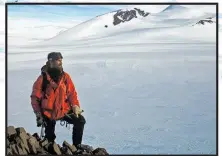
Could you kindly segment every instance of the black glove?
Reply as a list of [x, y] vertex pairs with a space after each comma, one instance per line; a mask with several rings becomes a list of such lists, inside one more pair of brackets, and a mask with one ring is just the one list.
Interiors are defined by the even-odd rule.
[[41, 127], [44, 121], [43, 122], [43, 118], [40, 112], [36, 112], [35, 115], [36, 113], [36, 117], [37, 127]]

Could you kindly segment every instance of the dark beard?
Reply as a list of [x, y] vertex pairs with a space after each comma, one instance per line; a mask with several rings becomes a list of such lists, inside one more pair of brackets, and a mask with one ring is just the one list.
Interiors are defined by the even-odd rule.
[[55, 68], [50, 68], [49, 67], [48, 72], [50, 76], [53, 80], [54, 82], [58, 83], [61, 77], [63, 72], [62, 71], [62, 70]]

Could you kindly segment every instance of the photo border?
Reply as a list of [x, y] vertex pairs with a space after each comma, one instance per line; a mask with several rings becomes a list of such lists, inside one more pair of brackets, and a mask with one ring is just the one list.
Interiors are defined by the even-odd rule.
[[[217, 2], [166, 2], [118, 2], [6, 2], [5, 5], [5, 155], [7, 155], [7, 140], [8, 112], [8, 106], [7, 108], [8, 100], [8, 50], [8, 6], [11, 5], [216, 5], [216, 155], [218, 155], [218, 110], [219, 112], [218, 105], [218, 84], [219, 86], [218, 76], [219, 70], [218, 72], [219, 56], [218, 48], [219, 30], [219, 24], [218, 20], [219, 16], [219, 3]], [[178, 154], [181, 155], [198, 155], [196, 154]], [[155, 155], [153, 154], [144, 154], [147, 155]], [[164, 155], [162, 154], [157, 154], [160, 155]], [[171, 154], [169, 155], [173, 155], [175, 154]], [[214, 154], [210, 154], [208, 155], [212, 155]], [[202, 154], [204, 155], [206, 155], [207, 154]], [[201, 154], [197, 154], [200, 155], [202, 155]]]

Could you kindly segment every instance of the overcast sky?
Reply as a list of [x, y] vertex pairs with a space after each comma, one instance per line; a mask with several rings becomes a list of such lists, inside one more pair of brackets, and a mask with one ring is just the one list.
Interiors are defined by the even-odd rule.
[[63, 20], [64, 18], [68, 19], [77, 20], [85, 20], [90, 19], [96, 16], [116, 10], [123, 8], [124, 8], [124, 6], [118, 5], [113, 6], [111, 5], [43, 5], [9, 5], [8, 8], [8, 16], [10, 17], [31, 18], [37, 18], [43, 20]]

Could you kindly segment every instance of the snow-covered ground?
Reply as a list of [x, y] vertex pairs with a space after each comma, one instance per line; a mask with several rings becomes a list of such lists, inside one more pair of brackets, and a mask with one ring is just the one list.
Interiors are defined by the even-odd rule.
[[[33, 83], [40, 73], [40, 69], [46, 61], [47, 54], [52, 51], [61, 51], [64, 56], [64, 68], [72, 77], [76, 87], [81, 105], [85, 111], [84, 115], [87, 121], [84, 133], [83, 143], [106, 148], [111, 154], [176, 154], [216, 154], [216, 32], [216, 23], [191, 26], [195, 23], [212, 15], [216, 10], [207, 8], [205, 13], [203, 8], [198, 13], [195, 7], [165, 7], [165, 8], [153, 7], [152, 14], [144, 18], [140, 17], [116, 26], [112, 26], [112, 13], [106, 14], [72, 27], [69, 23], [64, 23], [58, 28], [56, 24], [50, 25], [46, 30], [38, 29], [34, 22], [23, 22], [22, 28], [12, 17], [9, 23], [8, 66], [8, 125], [23, 126], [30, 132], [41, 131], [36, 127], [35, 118], [30, 103], [30, 96]], [[57, 142], [61, 144], [64, 139], [71, 143], [71, 135], [72, 131], [60, 126], [58, 121], [56, 129]], [[26, 33], [24, 28], [33, 27], [32, 32]], [[58, 34], [58, 32], [67, 28], [69, 29]], [[195, 16], [191, 16], [193, 12], [195, 12]], [[47, 33], [50, 29], [52, 33]], [[103, 27], [107, 24], [108, 28]]]

